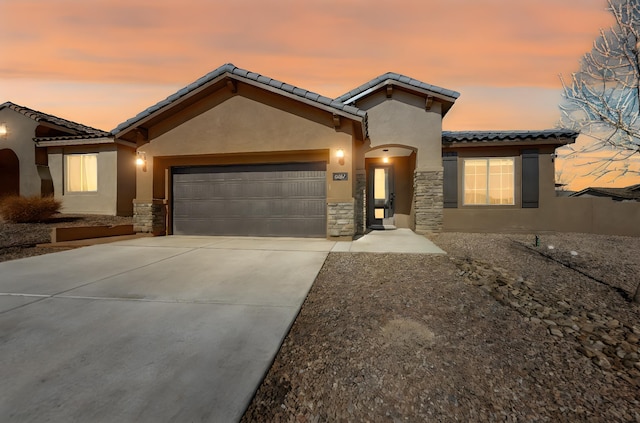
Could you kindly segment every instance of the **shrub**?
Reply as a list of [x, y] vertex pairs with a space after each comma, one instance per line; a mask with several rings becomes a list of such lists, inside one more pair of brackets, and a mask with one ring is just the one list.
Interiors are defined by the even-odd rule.
[[14, 196], [4, 197], [0, 203], [0, 214], [5, 220], [16, 223], [23, 223], [40, 222], [49, 218], [60, 210], [61, 206], [61, 202], [51, 197], [40, 197], [36, 196], [28, 197]]

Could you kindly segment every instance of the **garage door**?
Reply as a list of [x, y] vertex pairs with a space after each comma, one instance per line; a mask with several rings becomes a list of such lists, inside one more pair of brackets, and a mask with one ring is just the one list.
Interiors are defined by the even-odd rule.
[[309, 163], [299, 163], [232, 166], [181, 167], [173, 168], [173, 233], [185, 235], [220, 235], [326, 237], [326, 162]]

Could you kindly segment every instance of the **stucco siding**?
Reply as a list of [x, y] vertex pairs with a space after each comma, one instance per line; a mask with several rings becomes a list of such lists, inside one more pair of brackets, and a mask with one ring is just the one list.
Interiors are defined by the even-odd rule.
[[[217, 164], [222, 160], [230, 164], [247, 162], [247, 156], [252, 156], [251, 162], [259, 161], [260, 154], [265, 155], [266, 162], [291, 160], [291, 153], [301, 154], [322, 152], [327, 161], [327, 199], [339, 202], [353, 200], [352, 183], [332, 180], [332, 172], [348, 172], [350, 181], [354, 179], [352, 125], [343, 119], [340, 128], [334, 128], [331, 114], [296, 104], [269, 93], [263, 93], [256, 89], [238, 84], [238, 95], [230, 96], [224, 92], [215, 94], [157, 124], [149, 130], [150, 141], [137, 149], [147, 155], [147, 170], [137, 169], [137, 199], [166, 198], [167, 178], [168, 167], [178, 162], [184, 164]], [[334, 154], [341, 148], [346, 155], [339, 161]]]
[[[117, 215], [117, 151], [115, 145], [106, 146], [67, 147], [49, 148], [49, 168], [53, 179], [54, 189], [54, 196], [62, 201], [62, 213]], [[98, 175], [96, 192], [66, 192], [65, 185], [65, 156], [71, 154], [86, 154], [93, 153], [97, 154]]]
[[117, 145], [117, 202], [116, 211], [118, 215], [125, 216], [131, 216], [133, 213], [133, 200], [135, 197], [135, 192], [136, 166], [135, 161], [136, 157], [135, 148], [121, 145]]
[[407, 146], [417, 149], [416, 169], [437, 170], [442, 168], [441, 156], [442, 142], [442, 120], [440, 103], [433, 101], [430, 110], [426, 110], [426, 98], [395, 89], [392, 93], [392, 97], [388, 99], [385, 92], [378, 92], [358, 102], [357, 106], [367, 111], [369, 118], [369, 131], [371, 142], [371, 148], [387, 145], [400, 145]]
[[36, 165], [34, 136], [37, 122], [8, 108], [5, 108], [0, 111], [0, 122], [5, 122], [8, 130], [7, 139], [0, 139], [0, 148], [6, 148], [12, 150], [17, 156], [19, 160], [20, 174], [20, 195], [25, 196], [41, 196], [41, 180]]

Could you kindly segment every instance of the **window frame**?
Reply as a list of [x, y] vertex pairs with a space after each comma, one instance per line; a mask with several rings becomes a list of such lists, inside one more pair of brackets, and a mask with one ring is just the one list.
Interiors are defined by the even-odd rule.
[[[491, 157], [466, 157], [462, 159], [462, 164], [461, 198], [463, 206], [472, 207], [512, 207], [516, 205], [517, 199], [517, 189], [516, 185], [517, 179], [516, 177], [517, 173], [516, 171], [517, 161], [515, 156], [495, 156]], [[512, 202], [508, 203], [494, 204], [490, 203], [490, 196], [489, 194], [491, 189], [490, 182], [490, 162], [493, 160], [510, 160], [512, 164]], [[466, 199], [466, 162], [473, 160], [477, 161], [484, 160], [486, 165], [486, 178], [485, 199], [485, 203], [468, 203]]]
[[[64, 193], [67, 194], [81, 195], [86, 194], [95, 194], [98, 192], [99, 182], [99, 174], [98, 169], [99, 157], [99, 153], [95, 152], [90, 153], [72, 153], [64, 154], [63, 164], [64, 168], [63, 174], [64, 178]], [[95, 190], [75, 190], [71, 189], [69, 182], [71, 178], [69, 174], [70, 170], [69, 159], [73, 157], [85, 157], [90, 156], [95, 157], [95, 168]]]

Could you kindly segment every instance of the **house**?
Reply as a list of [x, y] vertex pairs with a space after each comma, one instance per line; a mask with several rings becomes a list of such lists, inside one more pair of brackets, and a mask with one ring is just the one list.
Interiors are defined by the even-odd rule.
[[551, 197], [555, 197], [553, 160], [555, 148], [575, 141], [577, 133], [560, 130], [508, 132], [442, 132], [442, 121], [460, 94], [395, 73], [386, 73], [334, 99], [226, 64], [117, 126], [111, 133], [115, 145], [135, 145], [139, 164], [135, 178], [134, 225], [137, 231], [159, 234], [280, 236], [306, 236], [350, 239], [370, 228], [408, 227], [419, 233], [466, 228], [486, 230], [526, 229], [534, 215], [547, 216], [555, 211]]
[[638, 184], [620, 188], [596, 187], [589, 187], [569, 195], [572, 197], [594, 197], [609, 198], [614, 201], [623, 202], [633, 201], [640, 202], [640, 184]]
[[0, 197], [8, 195], [37, 196], [51, 195], [62, 201], [62, 211], [66, 213], [132, 215], [132, 201], [135, 195], [135, 165], [135, 144], [116, 139], [106, 132], [9, 102], [0, 104]]

